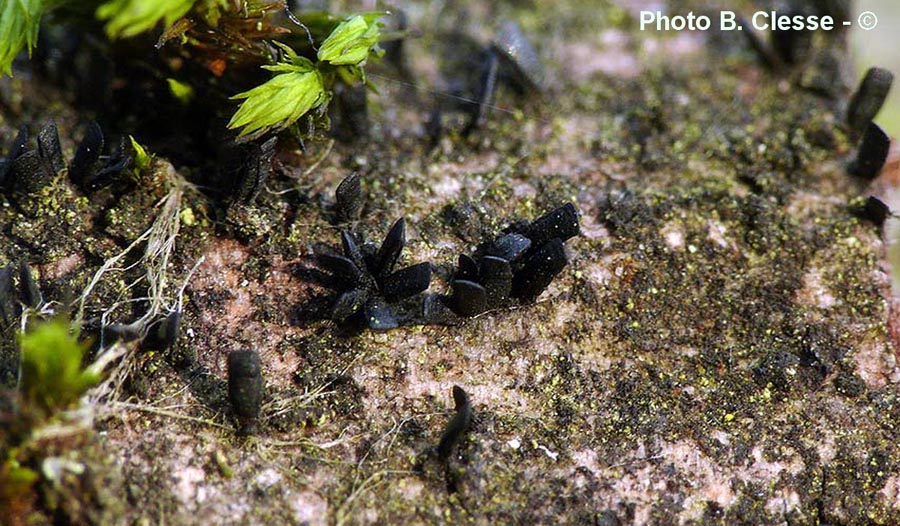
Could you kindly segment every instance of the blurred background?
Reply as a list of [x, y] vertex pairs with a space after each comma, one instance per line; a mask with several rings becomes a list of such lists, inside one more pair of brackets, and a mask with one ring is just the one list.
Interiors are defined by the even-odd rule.
[[869, 67], [875, 65], [887, 68], [895, 74], [895, 82], [887, 102], [875, 120], [894, 138], [900, 137], [900, 0], [858, 0], [856, 10], [858, 14], [869, 10], [878, 16], [878, 26], [870, 31], [861, 30], [854, 21], [852, 42], [857, 60], [856, 65], [860, 78]]

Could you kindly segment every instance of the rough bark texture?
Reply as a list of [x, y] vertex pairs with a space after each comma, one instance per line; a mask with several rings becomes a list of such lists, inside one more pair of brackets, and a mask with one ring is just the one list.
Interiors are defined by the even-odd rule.
[[[844, 173], [854, 145], [842, 123], [843, 102], [800, 87], [809, 67], [775, 73], [762, 66], [740, 34], [662, 34], [637, 32], [631, 9], [590, 2], [532, 2], [479, 7], [465, 3], [439, 12], [434, 5], [414, 4], [407, 11], [426, 37], [408, 43], [417, 82], [427, 85], [435, 80], [438, 26], [488, 39], [493, 19], [518, 19], [545, 58], [550, 84], [544, 97], [531, 103], [502, 90], [485, 128], [466, 138], [452, 132], [429, 152], [423, 122], [435, 98], [388, 79], [397, 73], [387, 68], [372, 79], [379, 87], [368, 141], [337, 144], [313, 170], [321, 144], [302, 157], [281, 151], [282, 168], [253, 205], [220, 212], [199, 190], [185, 193], [170, 280], [181, 280], [201, 255], [206, 259], [186, 286], [183, 325], [174, 350], [138, 355], [121, 398], [137, 405], [110, 405], [87, 436], [48, 451], [87, 465], [86, 471], [42, 492], [34, 517], [66, 516], [80, 524], [748, 524], [837, 525], [896, 524], [900, 517], [900, 374], [889, 330], [889, 286], [879, 231], [853, 215], [851, 203], [865, 188]], [[466, 253], [513, 221], [532, 218], [568, 200], [581, 212], [582, 235], [566, 244], [570, 264], [535, 304], [487, 313], [451, 326], [420, 326], [350, 335], [308, 314], [327, 292], [304, 280], [298, 269], [321, 243], [339, 245], [338, 230], [328, 223], [325, 203], [350, 170], [361, 172], [366, 203], [357, 230], [378, 241], [397, 217], [406, 216], [409, 245], [399, 265], [431, 260], [438, 270], [430, 292], [445, 291], [457, 254]], [[77, 295], [104, 260], [131, 243], [157, 215], [166, 164], [159, 160], [153, 177], [122, 195], [82, 197], [62, 176], [38, 195], [0, 200], [0, 247], [3, 259], [36, 263], [45, 297], [58, 300]], [[8, 139], [19, 124], [56, 119], [70, 157], [82, 122], [67, 94], [27, 74], [0, 81], [0, 129]], [[257, 436], [238, 438], [227, 401], [226, 356], [250, 348], [261, 355], [267, 392]], [[453, 412], [452, 385], [464, 387], [472, 403], [474, 422], [445, 466], [429, 455]], [[101, 285], [91, 316], [112, 305], [127, 282], [127, 273]], [[14, 349], [3, 343], [3, 383], [14, 382]]]

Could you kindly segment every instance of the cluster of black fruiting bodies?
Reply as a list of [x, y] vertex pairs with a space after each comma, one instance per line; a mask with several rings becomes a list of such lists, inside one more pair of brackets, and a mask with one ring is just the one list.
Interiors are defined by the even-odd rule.
[[[62, 153], [58, 131], [55, 123], [48, 123], [39, 131], [34, 145], [29, 145], [30, 137], [27, 128], [22, 127], [9, 148], [5, 158], [0, 159], [0, 188], [8, 192], [33, 193], [48, 185], [57, 174], [66, 168]], [[125, 152], [125, 142], [121, 141], [105, 155], [105, 138], [98, 124], [92, 121], [88, 126], [84, 136], [68, 168], [68, 174], [73, 183], [86, 193], [111, 184], [117, 175], [129, 165], [131, 158]]]
[[[503, 235], [481, 245], [473, 256], [459, 255], [458, 267], [451, 278], [451, 295], [420, 295], [430, 287], [433, 266], [426, 262], [394, 270], [406, 242], [406, 224], [403, 218], [397, 220], [380, 245], [362, 242], [350, 231], [341, 231], [342, 250], [320, 250], [315, 257], [318, 267], [325, 272], [315, 274], [317, 283], [337, 293], [331, 302], [329, 317], [339, 325], [366, 326], [375, 330], [386, 330], [413, 323], [427, 324], [452, 323], [454, 318], [475, 316], [486, 311], [536, 299], [568, 263], [562, 243], [579, 233], [578, 214], [574, 204], [568, 203], [529, 223], [518, 223], [509, 227]], [[354, 214], [341, 211], [348, 206], [358, 213], [360, 199], [342, 195], [349, 187], [359, 191], [358, 177], [353, 175], [343, 182], [338, 190], [335, 216], [345, 218]]]
[[[824, 42], [831, 44], [814, 48], [814, 31], [791, 28], [771, 31], [767, 42], [743, 21], [743, 33], [764, 65], [776, 71], [801, 70], [796, 77], [802, 87], [830, 99], [837, 100], [843, 92], [841, 46], [845, 45], [844, 28], [836, 28], [833, 36], [826, 36]], [[847, 103], [844, 115], [844, 125], [851, 139], [857, 142], [856, 153], [847, 164], [847, 173], [866, 185], [879, 176], [889, 155], [891, 140], [887, 133], [873, 121], [887, 99], [895, 76], [885, 68], [871, 67]], [[830, 2], [787, 2], [787, 16], [803, 15], [831, 16], [834, 20], [851, 20], [852, 2], [838, 0]], [[892, 213], [878, 197], [868, 196], [861, 205], [853, 206], [854, 213], [881, 226]]]

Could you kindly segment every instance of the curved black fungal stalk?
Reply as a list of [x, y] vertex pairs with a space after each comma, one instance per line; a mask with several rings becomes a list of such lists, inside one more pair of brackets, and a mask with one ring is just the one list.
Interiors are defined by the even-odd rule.
[[848, 126], [857, 136], [864, 133], [882, 107], [890, 91], [894, 77], [891, 72], [882, 68], [874, 67], [869, 69], [849, 103], [846, 117]]
[[159, 351], [163, 351], [174, 345], [177, 339], [179, 329], [182, 317], [182, 311], [176, 309], [154, 321], [149, 326], [145, 337], [141, 344], [142, 348], [146, 350]]
[[0, 325], [0, 330], [13, 323], [17, 316], [16, 309], [17, 305], [15, 295], [13, 291], [13, 275], [14, 269], [12, 265], [6, 265], [0, 269], [0, 321], [2, 321], [2, 325]]
[[274, 158], [277, 150], [277, 137], [271, 137], [266, 140], [262, 140], [245, 144], [234, 143], [223, 155], [224, 177], [227, 182], [226, 189], [230, 186], [231, 190], [229, 195], [231, 203], [249, 205], [254, 202], [264, 187], [271, 172]]
[[[774, 28], [771, 32], [772, 47], [782, 62], [788, 66], [794, 66], [804, 61], [808, 57], [812, 47], [813, 31], [806, 29], [796, 29], [792, 27], [785, 29], [773, 23]], [[813, 14], [807, 5], [789, 5], [784, 14], [792, 19], [798, 16], [805, 18]]]
[[103, 342], [109, 343], [118, 340], [125, 342], [140, 340], [140, 348], [145, 351], [165, 351], [174, 345], [177, 339], [182, 317], [182, 311], [177, 309], [164, 314], [159, 314], [152, 320], [144, 325], [135, 323], [129, 324], [113, 323], [103, 327]]
[[451, 282], [451, 295], [442, 299], [458, 316], [471, 317], [486, 311], [519, 302], [532, 302], [540, 295], [567, 264], [563, 243], [580, 232], [578, 212], [573, 203], [566, 203], [528, 224], [515, 228], [482, 247], [474, 256], [460, 255], [457, 270]]
[[12, 167], [14, 161], [24, 153], [29, 136], [28, 132], [26, 127], [22, 126], [9, 148], [6, 157], [0, 159], [0, 189], [7, 191], [12, 187], [13, 175]]
[[[21, 261], [17, 268], [13, 263], [0, 268], [0, 329], [16, 321], [23, 308], [40, 309], [45, 303], [38, 284], [34, 278], [27, 262]], [[18, 272], [18, 291], [14, 282], [14, 276]]]
[[249, 350], [230, 352], [227, 358], [228, 384], [229, 399], [238, 422], [238, 433], [244, 435], [255, 433], [257, 429], [257, 423], [264, 394], [264, 380], [262, 374], [262, 366], [258, 354]]
[[362, 210], [363, 202], [361, 183], [361, 179], [358, 173], [354, 172], [343, 179], [335, 191], [335, 200], [333, 208], [333, 217], [335, 224], [340, 224], [352, 222], [358, 219]]
[[21, 297], [24, 305], [31, 308], [38, 309], [43, 303], [43, 297], [38, 285], [34, 279], [29, 266], [25, 261], [21, 261], [19, 269], [19, 284]]
[[752, 50], [756, 53], [763, 65], [771, 69], [780, 69], [783, 65], [777, 52], [765, 42], [753, 27], [747, 19], [742, 16], [738, 18], [738, 23], [741, 29], [741, 32], [745, 37]]
[[365, 140], [369, 135], [369, 116], [367, 98], [368, 89], [365, 84], [350, 86], [340, 84], [335, 87], [333, 101], [329, 109], [331, 118], [331, 133], [337, 140], [348, 143]]
[[775, 29], [765, 32], [756, 30], [747, 18], [738, 16], [739, 28], [762, 65], [778, 74], [794, 74], [797, 85], [834, 101], [840, 98], [846, 88], [842, 74], [842, 65], [846, 59], [846, 39], [844, 35], [846, 29], [840, 21], [849, 19], [849, 15], [835, 16], [835, 13], [848, 13], [851, 7], [841, 0], [820, 2], [788, 1], [779, 13], [791, 17], [816, 15], [820, 18], [830, 15], [835, 22], [833, 29], [815, 46], [814, 31], [806, 27], [799, 28], [792, 26], [784, 30], [776, 24], [771, 24]]
[[469, 122], [463, 132], [466, 135], [483, 126], [489, 114], [497, 87], [501, 85], [505, 85], [521, 96], [527, 93], [539, 93], [543, 90], [544, 78], [544, 69], [538, 54], [518, 24], [510, 19], [502, 22], [495, 34], [495, 38], [484, 52], [479, 88], [475, 98], [477, 104], [472, 107]]
[[60, 146], [58, 133], [55, 124], [49, 123], [43, 127], [36, 138], [35, 145], [29, 147], [29, 135], [26, 128], [22, 128], [13, 143], [0, 169], [0, 182], [5, 190], [27, 194], [36, 192], [50, 183], [57, 173], [65, 168]]
[[105, 154], [106, 139], [99, 124], [92, 121], [88, 126], [83, 137], [69, 166], [69, 177], [85, 194], [110, 185], [115, 181], [117, 176], [130, 165], [132, 158], [126, 154], [124, 138], [120, 139], [117, 145]]
[[883, 129], [873, 122], [870, 122], [867, 127], [865, 133], [860, 141], [856, 157], [847, 168], [849, 173], [866, 181], [871, 181], [879, 175], [888, 157], [890, 146], [890, 139]]
[[446, 47], [445, 63], [456, 67], [442, 67], [442, 79], [448, 91], [453, 97], [441, 100], [429, 113], [425, 126], [430, 148], [435, 146], [443, 132], [443, 117], [445, 113], [462, 114], [467, 120], [462, 132], [466, 136], [483, 126], [489, 116], [496, 91], [501, 85], [520, 96], [539, 94], [544, 90], [544, 68], [539, 55], [517, 23], [509, 20], [500, 23], [490, 44], [486, 46], [466, 34], [455, 32], [442, 35], [442, 40], [453, 44]]
[[454, 448], [466, 432], [470, 429], [472, 421], [472, 410], [471, 403], [467, 394], [461, 387], [454, 385], [452, 389], [452, 393], [455, 405], [455, 413], [444, 429], [439, 442], [434, 451], [438, 458], [443, 461], [447, 461], [450, 457]]
[[543, 65], [538, 54], [520, 26], [512, 20], [506, 20], [500, 24], [491, 46], [501, 60], [501, 76], [512, 88], [521, 93], [528, 91], [539, 92], [543, 91], [545, 75]]
[[405, 219], [401, 218], [395, 223], [378, 249], [370, 243], [360, 245], [355, 237], [348, 230], [341, 233], [342, 253], [319, 253], [316, 258], [319, 266], [328, 273], [321, 277], [322, 284], [338, 293], [331, 307], [330, 318], [339, 324], [364, 325], [375, 330], [388, 330], [412, 321], [418, 314], [404, 302], [429, 288], [431, 277], [431, 264], [421, 263], [395, 271], [396, 264], [405, 245]]
[[868, 196], [862, 204], [851, 207], [851, 212], [860, 219], [873, 223], [877, 228], [881, 229], [888, 218], [894, 215], [888, 206], [881, 200], [874, 196]]

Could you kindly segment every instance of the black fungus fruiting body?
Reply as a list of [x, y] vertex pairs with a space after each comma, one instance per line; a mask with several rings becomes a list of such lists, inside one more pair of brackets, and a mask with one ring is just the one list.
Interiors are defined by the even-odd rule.
[[527, 224], [516, 228], [484, 246], [472, 257], [463, 254], [459, 257], [457, 270], [451, 282], [451, 295], [448, 300], [449, 307], [459, 316], [472, 317], [488, 310], [500, 307], [513, 300], [532, 301], [538, 297], [568, 263], [562, 243], [578, 234], [580, 229], [577, 210], [572, 203], [568, 203]]
[[881, 200], [874, 196], [868, 196], [863, 204], [855, 208], [853, 212], [858, 218], [869, 221], [879, 228], [883, 227], [885, 222], [892, 214], [890, 208]]
[[15, 318], [15, 296], [13, 290], [13, 272], [14, 270], [12, 265], [6, 265], [0, 269], [0, 321], [2, 321], [1, 329], [12, 323]]
[[890, 138], [877, 124], [870, 122], [859, 144], [857, 155], [848, 168], [851, 174], [867, 181], [874, 179], [879, 175], [888, 157], [890, 146]]
[[340, 84], [335, 88], [334, 98], [331, 107], [331, 116], [332, 134], [339, 140], [343, 142], [350, 142], [363, 140], [369, 136], [369, 117], [367, 97], [367, 88], [364, 84], [360, 84], [351, 86]]
[[115, 179], [131, 162], [131, 157], [126, 155], [124, 139], [119, 141], [117, 146], [107, 155], [103, 155], [106, 140], [100, 126], [95, 122], [91, 122], [88, 126], [84, 136], [69, 167], [69, 178], [84, 192], [88, 193], [111, 184]]
[[492, 105], [493, 98], [496, 91], [499, 66], [499, 60], [497, 54], [492, 50], [487, 52], [485, 60], [481, 67], [482, 68], [478, 92], [475, 99], [477, 103], [471, 107], [469, 122], [463, 134], [469, 134], [470, 132], [483, 126], [486, 120]]
[[504, 78], [508, 79], [509, 85], [518, 91], [522, 92], [529, 90], [538, 92], [543, 89], [545, 75], [543, 65], [538, 54], [521, 28], [517, 23], [511, 20], [506, 20], [500, 24], [491, 46], [497, 53], [503, 64], [501, 71]]
[[426, 124], [426, 131], [432, 146], [437, 142], [443, 129], [442, 118], [445, 113], [462, 113], [468, 118], [462, 134], [469, 134], [484, 125], [490, 113], [496, 91], [502, 85], [518, 95], [533, 95], [544, 90], [544, 68], [539, 56], [520, 27], [514, 21], [505, 21], [500, 24], [490, 45], [484, 46], [465, 34], [453, 33], [441, 35], [443, 91], [453, 96], [437, 106], [431, 113]]
[[[49, 123], [42, 128], [36, 138], [36, 146], [28, 148], [29, 135], [26, 128], [22, 128], [13, 143], [5, 159], [0, 162], [0, 189], [16, 191], [23, 194], [34, 194], [51, 183], [53, 178], [66, 167], [61, 148], [58, 132], [55, 124]], [[125, 154], [124, 141], [119, 141], [118, 146], [107, 155], [103, 154], [105, 139], [98, 123], [92, 122], [88, 127], [69, 166], [68, 176], [83, 192], [89, 192], [112, 183], [117, 175], [127, 167], [131, 161], [131, 157]]]
[[[813, 32], [806, 29], [797, 29], [790, 27], [784, 29], [779, 25], [776, 24], [771, 33], [772, 46], [782, 62], [790, 66], [800, 63], [807, 57], [812, 46]], [[792, 5], [783, 13], [793, 19], [799, 16], [803, 18], [812, 14], [804, 6]]]
[[453, 386], [452, 393], [455, 405], [455, 414], [448, 423], [443, 432], [435, 451], [439, 459], [446, 461], [451, 456], [453, 449], [471, 426], [472, 420], [472, 410], [471, 403], [467, 394], [460, 386]]
[[[10, 264], [0, 268], [0, 316], [1, 328], [13, 322], [20, 313], [22, 307], [38, 309], [44, 304], [43, 296], [37, 282], [34, 278], [27, 263], [23, 261], [17, 266]], [[17, 291], [13, 276], [18, 273], [18, 289]]]
[[[409, 26], [408, 16], [404, 10], [392, 7], [390, 16], [385, 18], [385, 26], [382, 30], [383, 35], [391, 33], [398, 37], [384, 40], [380, 44], [384, 52], [384, 59], [386, 63], [393, 66], [402, 80], [409, 82], [414, 81], [414, 76], [410, 68], [406, 50], [406, 43]], [[417, 96], [417, 91], [413, 90], [408, 94], [415, 99]]]
[[858, 134], [864, 133], [883, 105], [890, 91], [894, 78], [891, 72], [882, 68], [873, 67], [868, 70], [859, 87], [850, 100], [847, 111], [847, 123], [851, 129]]
[[148, 332], [141, 343], [141, 347], [145, 350], [152, 351], [163, 351], [174, 345], [177, 339], [179, 329], [182, 317], [182, 310], [174, 310], [150, 324]]
[[338, 224], [355, 221], [359, 218], [363, 205], [361, 182], [359, 174], [354, 172], [341, 181], [335, 192], [335, 204], [334, 211], [335, 219]]
[[227, 358], [229, 399], [235, 415], [238, 420], [240, 433], [245, 434], [256, 432], [256, 425], [264, 394], [264, 384], [261, 361], [257, 353], [247, 350], [230, 352]]
[[272, 137], [264, 141], [260, 141], [244, 145], [236, 145], [229, 155], [236, 158], [237, 168], [233, 174], [233, 181], [234, 189], [231, 196], [232, 202], [244, 204], [252, 204], [264, 187], [270, 174], [274, 157], [276, 153], [277, 137]]
[[401, 218], [393, 226], [377, 249], [371, 244], [359, 245], [352, 233], [342, 232], [342, 254], [322, 253], [317, 255], [318, 264], [328, 273], [323, 284], [339, 293], [331, 308], [331, 317], [337, 324], [357, 320], [375, 330], [386, 330], [395, 328], [403, 322], [403, 315], [393, 304], [417, 295], [430, 287], [431, 265], [425, 262], [395, 271], [395, 267], [405, 245], [405, 219]]
[[37, 283], [34, 279], [30, 269], [27, 263], [22, 261], [19, 268], [19, 282], [21, 298], [25, 306], [33, 308], [39, 308], [43, 302], [43, 298], [39, 287]]
[[12, 169], [14, 161], [23, 154], [29, 137], [27, 129], [23, 126], [19, 131], [9, 148], [6, 157], [0, 160], [0, 190], [10, 190], [14, 174]]
[[49, 123], [40, 130], [36, 139], [36, 146], [28, 147], [28, 132], [23, 128], [17, 137], [7, 157], [7, 165], [4, 184], [6, 188], [25, 194], [29, 194], [37, 192], [50, 183], [57, 173], [65, 168], [59, 141], [58, 133], [55, 124]]
[[739, 23], [741, 30], [751, 48], [757, 55], [764, 65], [769, 67], [773, 67], [777, 64], [777, 60], [774, 54], [756, 32], [753, 28], [749, 21], [740, 16]]

